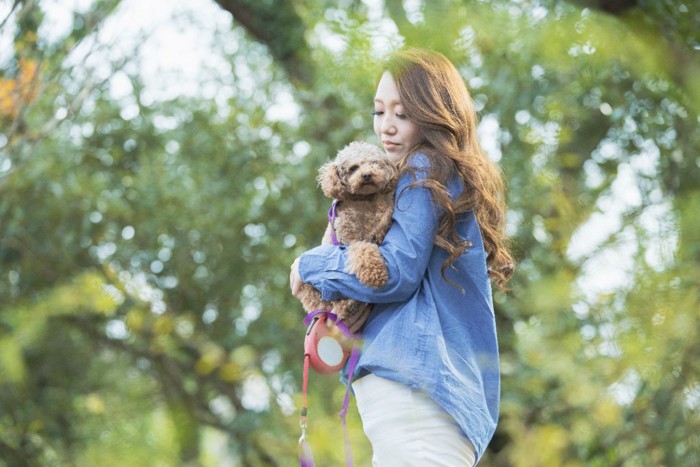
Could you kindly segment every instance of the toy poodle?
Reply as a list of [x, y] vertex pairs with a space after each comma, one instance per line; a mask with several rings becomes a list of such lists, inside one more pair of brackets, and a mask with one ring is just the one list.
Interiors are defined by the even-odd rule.
[[[340, 151], [334, 160], [323, 165], [319, 170], [318, 180], [324, 194], [334, 200], [329, 217], [329, 223], [322, 240], [324, 244], [334, 243], [348, 246], [347, 272], [355, 275], [362, 284], [374, 288], [382, 287], [388, 279], [388, 272], [378, 246], [383, 240], [391, 225], [394, 201], [394, 192], [398, 174], [397, 168], [378, 147], [364, 142], [352, 142]], [[307, 312], [334, 307], [334, 311], [341, 320], [355, 322], [359, 314], [367, 315], [372, 306], [350, 299], [337, 300], [331, 303], [323, 301], [319, 292], [306, 283], [299, 298]]]

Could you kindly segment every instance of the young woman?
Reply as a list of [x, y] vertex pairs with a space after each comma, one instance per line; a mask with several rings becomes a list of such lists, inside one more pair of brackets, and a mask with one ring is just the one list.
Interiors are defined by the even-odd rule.
[[374, 466], [450, 466], [473, 465], [482, 455], [494, 432], [498, 418], [500, 385], [497, 341], [490, 282], [503, 289], [513, 272], [513, 260], [506, 245], [504, 187], [500, 172], [481, 150], [477, 137], [476, 116], [465, 83], [452, 63], [440, 53], [417, 49], [406, 49], [389, 56], [374, 99], [374, 129], [388, 156], [398, 163], [402, 174], [397, 185], [393, 224], [380, 248], [389, 270], [389, 282], [380, 289], [365, 288], [354, 276], [345, 272], [346, 248], [324, 244], [305, 253], [293, 263], [289, 282], [295, 296], [302, 282], [316, 287], [327, 301], [347, 297], [375, 304], [362, 330], [364, 342], [352, 385], [365, 432], [373, 447]]

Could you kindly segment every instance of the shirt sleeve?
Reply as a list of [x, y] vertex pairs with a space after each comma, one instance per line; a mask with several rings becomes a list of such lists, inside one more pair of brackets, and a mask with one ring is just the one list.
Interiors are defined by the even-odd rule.
[[[347, 255], [348, 248], [344, 246], [322, 245], [306, 252], [300, 257], [299, 270], [302, 281], [311, 285], [321, 292], [323, 299], [329, 301], [344, 298], [351, 298], [370, 303], [387, 303], [407, 300], [418, 288], [425, 273], [431, 255], [438, 226], [438, 212], [428, 189], [418, 186], [408, 187], [414, 180], [413, 175], [409, 172], [403, 174], [397, 185], [392, 225], [379, 248], [388, 270], [388, 281], [382, 288], [369, 288], [360, 283], [356, 276], [346, 271]], [[415, 175], [418, 180], [425, 178], [425, 170], [416, 170]]]

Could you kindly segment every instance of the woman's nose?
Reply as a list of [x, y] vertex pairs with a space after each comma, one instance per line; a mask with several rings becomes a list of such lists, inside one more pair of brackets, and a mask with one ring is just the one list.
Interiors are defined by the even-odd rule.
[[385, 116], [385, 117], [382, 122], [382, 126], [381, 127], [382, 133], [389, 134], [393, 134], [396, 130], [393, 120], [390, 116]]

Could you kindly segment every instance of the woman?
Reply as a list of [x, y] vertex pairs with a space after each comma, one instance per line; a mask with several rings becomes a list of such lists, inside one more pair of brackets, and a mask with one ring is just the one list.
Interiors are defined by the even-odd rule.
[[380, 248], [389, 272], [389, 282], [380, 289], [365, 288], [354, 276], [343, 272], [347, 248], [325, 245], [312, 249], [295, 260], [290, 277], [291, 292], [296, 295], [302, 282], [317, 287], [326, 301], [347, 297], [375, 304], [362, 330], [364, 342], [352, 385], [366, 434], [373, 447], [373, 464], [381, 466], [473, 465], [482, 455], [495, 430], [498, 417], [500, 385], [497, 343], [490, 282], [503, 289], [513, 272], [513, 260], [506, 246], [504, 188], [500, 172], [481, 150], [476, 131], [476, 115], [465, 84], [453, 64], [440, 53], [409, 48], [389, 56], [374, 99], [374, 129], [390, 158], [398, 163], [402, 174], [397, 185], [393, 224]]

